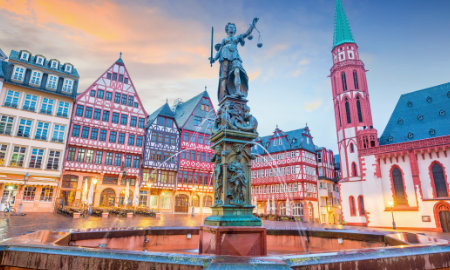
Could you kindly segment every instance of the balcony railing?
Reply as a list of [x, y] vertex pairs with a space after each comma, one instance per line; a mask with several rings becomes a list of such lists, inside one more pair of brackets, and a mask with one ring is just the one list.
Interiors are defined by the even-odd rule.
[[40, 112], [41, 113], [51, 115], [52, 113], [52, 111], [50, 110], [41, 109]]
[[13, 108], [17, 108], [18, 104], [16, 103], [5, 102], [4, 105], [4, 106]]

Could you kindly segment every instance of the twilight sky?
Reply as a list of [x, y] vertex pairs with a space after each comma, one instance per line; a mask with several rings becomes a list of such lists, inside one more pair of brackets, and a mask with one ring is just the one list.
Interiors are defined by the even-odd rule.
[[[239, 50], [250, 79], [250, 106], [259, 123], [259, 134], [270, 135], [277, 124], [283, 131], [304, 127], [307, 122], [316, 144], [336, 150], [336, 136], [330, 82], [328, 77], [332, 62], [331, 55], [335, 0], [276, 1], [270, 0], [244, 0], [112, 1], [57, 0], [43, 1], [0, 0], [0, 48], [9, 55], [9, 51], [23, 49], [74, 64], [80, 75], [79, 92], [84, 91], [123, 51], [123, 59], [149, 114], [169, 99], [170, 105], [177, 97], [186, 100], [202, 91], [206, 85], [215, 106], [217, 102], [218, 63], [211, 68], [208, 63], [211, 25], [215, 27], [215, 44], [224, 37], [224, 26], [229, 21], [237, 23], [238, 33], [244, 32], [255, 16], [261, 18], [257, 25], [264, 45], [261, 49], [256, 47], [258, 35], [254, 33], [255, 38]], [[342, 0], [355, 39], [359, 46], [360, 56], [366, 66], [374, 124], [381, 135], [400, 94], [448, 82], [450, 73], [450, 17], [450, 0], [399, 0], [391, 1], [355, 0]]]

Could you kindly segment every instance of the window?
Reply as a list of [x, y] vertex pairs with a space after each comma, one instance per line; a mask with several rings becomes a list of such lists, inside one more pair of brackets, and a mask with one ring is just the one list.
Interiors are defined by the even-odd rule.
[[112, 76], [113, 74], [112, 79], [112, 80], [116, 81], [117, 79], [117, 73], [113, 73]]
[[111, 77], [111, 73], [107, 73], [107, 79], [109, 79], [110, 81]]
[[98, 128], [92, 128], [91, 133], [90, 139], [93, 140], [97, 140], [98, 134]]
[[146, 190], [140, 190], [139, 193], [139, 206], [143, 206], [146, 207], [147, 205], [148, 195], [148, 191]]
[[357, 72], [355, 69], [353, 72], [353, 77], [355, 89], [359, 89], [358, 78]]
[[89, 137], [89, 132], [90, 128], [85, 126], [85, 127], [82, 128], [82, 132], [81, 137], [82, 138], [88, 139]]
[[92, 116], [92, 107], [86, 107], [85, 112], [85, 118], [91, 118]]
[[14, 69], [12, 77], [13, 80], [23, 82], [25, 70], [26, 69], [20, 66], [15, 66]]
[[136, 146], [141, 147], [142, 147], [142, 145], [143, 137], [141, 136], [137, 136], [136, 139]]
[[97, 98], [103, 99], [104, 97], [104, 90], [98, 89], [97, 92]]
[[48, 161], [47, 162], [47, 167], [45, 168], [52, 170], [57, 170], [59, 166], [60, 154], [62, 154], [58, 151], [54, 151], [52, 149], [49, 153]]
[[358, 119], [360, 123], [363, 122], [361, 107], [360, 99], [358, 95], [356, 103], [357, 107], [357, 109]]
[[36, 187], [31, 186], [27, 186], [24, 188], [23, 201], [34, 201], [36, 191]]
[[351, 122], [350, 107], [348, 99], [346, 97], [345, 102], [345, 107], [346, 113], [347, 123], [350, 124]]
[[122, 155], [117, 153], [115, 155], [114, 162], [114, 166], [121, 166], [121, 161], [122, 157], [121, 159]]
[[117, 133], [118, 132], [112, 131], [111, 130], [109, 138], [109, 142], [114, 143], [116, 143], [116, 139]]
[[33, 95], [27, 94], [26, 94], [24, 103], [23, 105], [23, 109], [26, 110], [34, 112], [36, 108], [37, 98], [38, 97]]
[[95, 160], [95, 164], [100, 164], [102, 163], [103, 153], [102, 151], [97, 151], [96, 153]]
[[353, 196], [350, 196], [349, 199], [350, 215], [352, 216], [356, 216], [356, 209], [355, 200]]
[[10, 166], [15, 167], [23, 167], [23, 165], [26, 149], [25, 147], [15, 146], [14, 145], [13, 151], [12, 158], [11, 156]]
[[432, 165], [431, 169], [433, 180], [435, 195], [435, 197], [439, 198], [442, 197], [448, 197], [448, 192], [446, 180], [445, 181], [443, 167], [435, 161], [434, 165]]
[[70, 147], [68, 151], [67, 160], [70, 161], [74, 161], [75, 159], [76, 148], [72, 147]]
[[121, 95], [120, 93], [115, 93], [114, 103], [120, 103], [120, 99]]
[[350, 143], [350, 152], [353, 153], [354, 151], [354, 147], [353, 143]]
[[122, 114], [121, 117], [120, 121], [121, 125], [127, 125], [127, 118], [128, 120], [127, 115], [123, 114]]
[[68, 117], [69, 106], [70, 106], [68, 102], [59, 101], [58, 106], [57, 112], [57, 116], [62, 117]]
[[73, 83], [75, 82], [71, 79], [69, 79], [65, 78], [63, 84], [62, 92], [63, 91], [67, 93], [72, 93], [73, 87]]
[[99, 140], [102, 141], [106, 141], [107, 134], [107, 130], [101, 130]]
[[40, 170], [42, 163], [42, 161], [44, 150], [42, 149], [33, 148], [32, 151], [29, 164], [29, 168], [39, 168]]
[[112, 123], [116, 123], [116, 125], [119, 121], [119, 113], [113, 113], [112, 116]]
[[83, 115], [84, 110], [84, 106], [82, 105], [77, 105], [76, 112], [76, 116], [78, 116], [82, 117]]
[[125, 133], [119, 133], [118, 142], [120, 144], [124, 144], [125, 142]]
[[44, 61], [44, 58], [40, 56], [37, 56], [35, 62], [37, 63], [35, 64], [42, 65], [43, 65]]
[[195, 143], [196, 141], [196, 136], [197, 138], [196, 134], [191, 134], [190, 138], [190, 142]]
[[107, 122], [109, 122], [109, 111], [105, 111], [105, 109], [103, 112], [102, 121]]
[[202, 118], [197, 116], [194, 116], [193, 121], [194, 125], [196, 126], [200, 126], [201, 122], [202, 122]]
[[354, 162], [352, 162], [352, 176], [358, 176], [356, 163]]
[[11, 132], [14, 120], [14, 117], [3, 115], [0, 118], [0, 134], [11, 135]]
[[65, 68], [64, 71], [66, 72], [70, 72], [68, 73], [72, 72], [72, 66], [68, 64], [65, 64]]
[[43, 187], [41, 193], [40, 197], [40, 201], [45, 202], [51, 202], [53, 198], [53, 187]]
[[86, 156], [86, 161], [84, 162], [88, 163], [92, 163], [93, 161], [94, 154], [94, 150], [90, 150], [92, 149], [88, 150], [87, 149]]
[[[118, 183], [118, 177], [116, 176], [104, 176], [103, 179], [102, 184], [117, 185]], [[114, 191], [111, 189], [106, 189], [113, 194], [114, 194], [110, 196], [114, 197], [115, 194]], [[114, 203], [113, 204], [114, 206]]]
[[125, 162], [125, 167], [127, 168], [131, 167], [132, 156], [130, 155], [126, 155]]
[[173, 120], [171, 119], [166, 119], [165, 125], [168, 127], [172, 127], [173, 125]]
[[101, 109], [96, 109], [95, 108], [94, 113], [93, 119], [96, 120], [100, 120], [101, 114]]
[[343, 89], [343, 91], [347, 91], [347, 87], [346, 78], [345, 72], [341, 72], [341, 78]]
[[137, 123], [137, 117], [135, 116], [131, 116], [130, 122], [130, 126], [132, 127], [136, 127]]
[[46, 114], [51, 115], [52, 113], [54, 102], [54, 100], [46, 98], [43, 98], [42, 101], [41, 108], [40, 112]]
[[183, 133], [183, 141], [184, 141], [188, 142], [189, 140], [189, 133]]
[[124, 79], [124, 83], [127, 84], [128, 84], [128, 78], [125, 77]]
[[139, 127], [140, 128], [144, 128], [145, 124], [145, 118], [139, 118], [138, 128]]
[[72, 129], [72, 137], [79, 137], [80, 129], [80, 125], [74, 125]]
[[105, 95], [105, 100], [109, 100], [108, 101], [112, 100], [112, 92], [107, 91]]
[[205, 137], [205, 145], [210, 145], [210, 141], [209, 137]]
[[128, 106], [133, 106], [134, 101], [134, 97], [130, 95], [129, 97], [128, 95]]
[[134, 156], [133, 163], [133, 168], [139, 168], [140, 158], [139, 156]]
[[52, 60], [51, 63], [51, 68], [56, 69], [58, 68], [58, 61], [54, 60]]
[[121, 73], [119, 76], [119, 82], [123, 82], [123, 77], [124, 77]]
[[359, 214], [360, 216], [364, 216], [365, 214], [364, 201], [363, 196], [358, 196], [358, 202]]
[[394, 204], [397, 205], [407, 205], [406, 195], [401, 171], [398, 167], [394, 167], [391, 174], [393, 183], [394, 195]]
[[203, 144], [204, 142], [203, 138], [204, 139], [205, 138], [201, 135], [199, 135], [198, 138], [198, 144]]
[[42, 72], [38, 71], [34, 71], [34, 69], [31, 73], [30, 84], [34, 85], [35, 86], [40, 86], [42, 77]]
[[6, 96], [4, 105], [8, 107], [17, 108], [18, 106], [19, 99], [20, 97], [20, 93], [16, 91], [8, 90]]
[[0, 144], [0, 166], [3, 166], [7, 164], [5, 164], [6, 156], [8, 145], [4, 144]]
[[58, 78], [59, 77], [51, 74], [50, 74], [47, 79], [47, 86], [45, 86], [49, 89], [51, 89], [56, 90], [57, 86]]
[[32, 120], [20, 119], [18, 131], [17, 132], [17, 136], [22, 137], [26, 137], [27, 139], [30, 135]]
[[133, 146], [134, 145], [135, 135], [130, 134], [128, 140], [128, 145]]
[[96, 95], [96, 91], [95, 90], [91, 90], [90, 92], [90, 96], [93, 97], [97, 96]]
[[127, 95], [123, 94], [122, 93], [121, 103], [122, 105], [126, 105], [127, 103]]
[[135, 101], [133, 106], [136, 108], [140, 107], [138, 106], [140, 105], [136, 102]]
[[28, 61], [29, 57], [30, 54], [28, 52], [22, 51], [21, 54], [20, 59], [23, 60]]
[[40, 140], [47, 140], [48, 131], [49, 125], [49, 123], [39, 122], [38, 121], [36, 128], [36, 130], [35, 139]]
[[164, 125], [164, 118], [162, 117], [158, 117], [157, 120], [157, 124], [160, 125]]
[[85, 149], [81, 148], [79, 148], [77, 153], [77, 157], [76, 161], [79, 162], [84, 162], [85, 154], [86, 150], [85, 152]]
[[52, 141], [54, 142], [58, 142], [62, 143], [64, 140], [65, 130], [65, 126], [61, 125], [59, 125], [55, 124], [54, 127]]

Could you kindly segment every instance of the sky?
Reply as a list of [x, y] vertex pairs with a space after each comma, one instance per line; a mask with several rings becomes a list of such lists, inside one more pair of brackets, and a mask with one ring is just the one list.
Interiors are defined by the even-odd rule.
[[[272, 134], [276, 126], [285, 131], [309, 126], [316, 145], [327, 147], [337, 152], [336, 134], [329, 73], [331, 62], [335, 0], [300, 0], [296, 1], [250, 0], [170, 0], [164, 1], [48, 0], [0, 0], [0, 48], [9, 55], [9, 51], [22, 49], [73, 64], [80, 74], [79, 92], [83, 91], [117, 60], [120, 52], [146, 110], [150, 114], [168, 100], [171, 105], [176, 98], [186, 100], [206, 89], [217, 107], [218, 63], [210, 67], [208, 59], [210, 52], [211, 26], [215, 28], [214, 43], [218, 43], [225, 36], [224, 27], [228, 22], [236, 22], [238, 34], [246, 31], [253, 18], [260, 17], [257, 27], [261, 34], [253, 33], [254, 38], [239, 49], [244, 67], [249, 75], [249, 104], [253, 114], [259, 121], [259, 133], [264, 136]], [[343, 5], [363, 62], [366, 68], [374, 125], [380, 137], [401, 94], [448, 82], [450, 77], [450, 20], [448, 16], [450, 0], [393, 0], [389, 1], [357, 0], [342, 0]], [[263, 48], [256, 47], [259, 37], [263, 44]]]

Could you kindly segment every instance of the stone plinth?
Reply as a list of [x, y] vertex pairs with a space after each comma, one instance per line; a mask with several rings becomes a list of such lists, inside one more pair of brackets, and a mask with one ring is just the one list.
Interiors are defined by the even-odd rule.
[[231, 226], [227, 227], [219, 226], [211, 226], [205, 225], [200, 228], [199, 254], [229, 255], [234, 256], [263, 256], [267, 255], [266, 229], [262, 227], [238, 226]]

